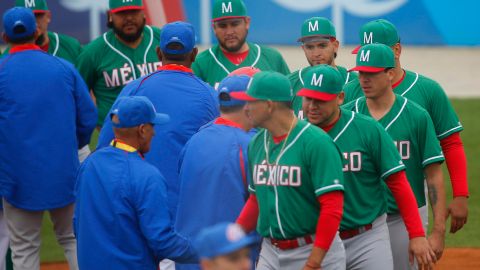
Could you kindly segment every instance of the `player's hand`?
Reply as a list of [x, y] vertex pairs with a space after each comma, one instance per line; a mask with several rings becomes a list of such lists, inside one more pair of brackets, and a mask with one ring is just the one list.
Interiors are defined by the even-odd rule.
[[459, 230], [463, 228], [463, 226], [467, 223], [468, 213], [468, 205], [467, 198], [462, 196], [458, 196], [460, 197], [455, 197], [451, 202], [447, 210], [447, 218], [449, 217], [450, 215], [451, 221], [450, 233], [455, 233]]
[[440, 260], [444, 250], [444, 243], [445, 239], [444, 232], [435, 231], [434, 230], [428, 238], [428, 241], [430, 245], [436, 256], [436, 261]]
[[433, 269], [434, 264], [436, 261], [436, 257], [434, 252], [430, 246], [426, 238], [424, 237], [411, 238], [409, 244], [409, 256], [410, 264], [413, 265], [414, 261], [414, 257], [417, 261], [418, 265], [418, 269]]
[[321, 270], [321, 266], [319, 264], [315, 263], [314, 263], [307, 261], [306, 265], [303, 268], [303, 270]]

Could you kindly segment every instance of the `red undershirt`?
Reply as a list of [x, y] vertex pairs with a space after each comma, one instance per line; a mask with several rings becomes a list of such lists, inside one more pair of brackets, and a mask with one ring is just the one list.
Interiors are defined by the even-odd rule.
[[237, 65], [241, 64], [246, 58], [248, 56], [249, 50], [246, 51], [242, 53], [233, 53], [227, 52], [222, 50], [223, 53], [228, 60], [234, 64]]
[[158, 67], [158, 70], [163, 70], [176, 71], [180, 71], [184, 72], [193, 73], [192, 69], [182, 65], [172, 64], [169, 64], [165, 65]]
[[243, 128], [240, 124], [230, 120], [226, 119], [222, 117], [219, 117], [213, 122], [218, 125], [223, 125], [227, 126], [234, 127], [241, 129], [243, 129]]
[[28, 50], [42, 50], [37, 45], [33, 44], [24, 44], [22, 45], [17, 45], [12, 47], [9, 52], [11, 54]]

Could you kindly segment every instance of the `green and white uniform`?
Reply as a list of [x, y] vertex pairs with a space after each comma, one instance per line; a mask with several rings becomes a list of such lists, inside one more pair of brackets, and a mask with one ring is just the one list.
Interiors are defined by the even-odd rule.
[[[388, 113], [378, 121], [392, 137], [403, 161], [406, 167], [406, 172], [408, 180], [416, 198], [420, 211], [425, 231], [428, 223], [426, 204], [425, 191], [425, 181], [424, 168], [430, 164], [444, 162], [444, 157], [441, 150], [439, 142], [435, 134], [433, 123], [427, 111], [416, 104], [396, 94], [396, 99], [392, 107]], [[395, 269], [409, 269], [408, 254], [408, 250], [409, 238], [403, 221], [398, 213], [399, 211], [392, 194], [385, 185], [388, 204], [387, 210], [389, 215], [387, 221], [390, 235], [392, 252], [394, 260]], [[362, 97], [346, 105], [354, 111], [370, 116], [365, 97]]]
[[[77, 57], [81, 54], [82, 49], [81, 45], [79, 41], [72, 37], [54, 32], [49, 31], [48, 34], [49, 42], [48, 53], [54, 56], [56, 56], [66, 60], [75, 65]], [[8, 46], [3, 54], [8, 54], [10, 49]]]
[[[295, 71], [288, 75], [288, 79], [289, 79], [293, 90], [295, 94], [293, 101], [293, 109], [298, 118], [304, 119], [302, 107], [302, 97], [296, 95], [300, 89], [304, 88], [304, 77], [303, 75], [307, 73], [311, 68], [311, 66], [305, 67], [299, 70]], [[358, 80], [358, 74], [355, 72], [350, 72], [345, 68], [341, 66], [336, 66], [336, 67], [346, 84], [354, 80]]]
[[155, 49], [159, 43], [160, 29], [153, 27], [145, 26], [141, 43], [134, 49], [129, 47], [123, 43], [117, 38], [112, 30], [107, 32], [84, 47], [83, 51], [77, 60], [77, 67], [88, 86], [94, 93], [98, 110], [98, 117], [97, 125], [101, 126], [107, 114], [118, 95], [125, 85], [132, 81], [155, 71], [162, 65], [159, 61]]
[[353, 237], [343, 240], [346, 254], [347, 269], [393, 269], [393, 259], [390, 247], [390, 243], [386, 218], [387, 205], [383, 187], [384, 181], [391, 175], [405, 169], [398, 152], [390, 137], [381, 125], [371, 118], [342, 108], [340, 119], [328, 133], [340, 149], [347, 163], [343, 166], [344, 178], [344, 211], [340, 231], [359, 229], [367, 225], [373, 224], [371, 229]]
[[248, 66], [255, 67], [263, 71], [271, 70], [272, 71], [276, 71], [285, 75], [289, 75], [290, 71], [285, 61], [281, 55], [276, 49], [252, 43], [248, 43], [249, 49], [248, 55], [243, 62], [238, 65], [233, 64], [223, 53], [219, 45], [214, 46], [199, 54], [192, 66], [194, 73], [200, 78], [212, 86], [216, 89], [220, 81], [233, 71], [239, 68]]
[[[317, 197], [329, 192], [344, 190], [343, 184], [342, 161], [340, 152], [329, 136], [320, 129], [302, 120], [299, 120], [285, 141], [275, 144], [270, 133], [264, 129], [255, 136], [250, 144], [248, 153], [250, 170], [252, 172], [249, 190], [256, 195], [259, 207], [259, 214], [257, 226], [257, 230], [264, 238], [285, 239], [292, 239], [315, 234], [320, 208]], [[262, 248], [263, 260], [278, 260], [282, 269], [299, 269], [298, 264], [303, 265], [311, 251], [311, 245], [283, 251], [278, 249], [276, 251], [272, 245], [264, 241]], [[337, 262], [339, 256], [344, 258], [343, 246], [337, 234], [322, 265], [322, 269], [341, 269], [338, 265], [326, 266], [329, 262]], [[264, 269], [261, 259], [257, 269]]]
[[[406, 70], [406, 73], [404, 78], [400, 84], [394, 88], [394, 93], [406, 98], [416, 103], [425, 109], [429, 114], [434, 124], [436, 135], [439, 140], [443, 139], [454, 133], [462, 131], [463, 127], [460, 122], [445, 92], [437, 82], [429, 78], [414, 72]], [[344, 90], [345, 94], [345, 104], [364, 95], [358, 79], [346, 85]]]

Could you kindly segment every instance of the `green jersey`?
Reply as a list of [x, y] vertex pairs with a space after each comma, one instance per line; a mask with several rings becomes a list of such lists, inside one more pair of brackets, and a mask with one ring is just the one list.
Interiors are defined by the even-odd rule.
[[[311, 66], [305, 67], [290, 74], [288, 76], [294, 92], [295, 94], [303, 88], [304, 84], [303, 75], [307, 73]], [[347, 71], [347, 69], [341, 66], [336, 66], [346, 84], [351, 81], [359, 79], [357, 73]], [[303, 114], [302, 105], [302, 97], [294, 95], [293, 103], [293, 109], [298, 118], [303, 119], [305, 118]]]
[[[81, 54], [82, 49], [81, 45], [79, 41], [72, 37], [54, 32], [48, 32], [49, 44], [47, 53], [51, 54], [51, 55], [59, 57], [68, 61], [75, 65], [77, 57]], [[4, 53], [4, 54], [8, 54], [10, 49], [8, 46]]]
[[251, 175], [249, 190], [256, 195], [259, 207], [259, 215], [257, 229], [261, 236], [279, 239], [289, 239], [315, 233], [320, 210], [317, 197], [323, 194], [334, 191], [343, 191], [343, 179], [341, 155], [338, 149], [329, 136], [320, 129], [302, 120], [299, 120], [286, 139], [278, 144], [275, 144], [270, 133], [265, 129], [261, 131], [254, 137], [249, 146], [248, 156]]
[[332, 138], [343, 154], [344, 159], [347, 161], [343, 168], [344, 176], [344, 210], [340, 230], [348, 230], [357, 228], [371, 223], [378, 217], [387, 212], [387, 204], [384, 192], [383, 181], [387, 179], [390, 175], [406, 169], [395, 146], [392, 139], [380, 124], [371, 118], [342, 108], [340, 118], [333, 128], [327, 132]]
[[[429, 114], [433, 122], [438, 139], [442, 139], [454, 133], [462, 131], [463, 127], [460, 122], [445, 92], [438, 83], [431, 79], [414, 72], [406, 70], [404, 78], [399, 85], [394, 88], [394, 93], [402, 96], [416, 103], [425, 109]], [[345, 104], [364, 95], [358, 80], [355, 80], [345, 86]]]
[[95, 96], [98, 113], [98, 118], [97, 125], [101, 126], [106, 116], [118, 95], [125, 85], [132, 81], [155, 71], [162, 65], [158, 59], [155, 48], [159, 43], [160, 30], [157, 28], [145, 26], [141, 43], [134, 49], [124, 44], [117, 38], [112, 30], [107, 32], [87, 45], [77, 60], [77, 67], [88, 86], [93, 92]]
[[239, 68], [248, 66], [255, 67], [263, 71], [271, 70], [279, 72], [285, 75], [289, 74], [290, 71], [285, 61], [281, 55], [276, 49], [251, 43], [248, 43], [249, 47], [249, 51], [247, 56], [241, 64], [237, 65], [233, 64], [224, 54], [219, 45], [214, 46], [199, 54], [192, 66], [194, 73], [201, 79], [217, 89], [219, 82], [233, 71]]
[[[396, 94], [396, 99], [390, 111], [378, 121], [391, 136], [395, 144], [406, 167], [406, 172], [408, 180], [416, 198], [419, 207], [426, 205], [424, 181], [425, 182], [424, 168], [430, 164], [444, 161], [444, 157], [441, 150], [439, 142], [435, 135], [433, 124], [428, 112], [415, 103]], [[365, 97], [361, 97], [345, 106], [352, 109], [353, 111], [370, 116]], [[398, 208], [392, 194], [385, 185], [388, 202], [388, 214], [398, 213]]]

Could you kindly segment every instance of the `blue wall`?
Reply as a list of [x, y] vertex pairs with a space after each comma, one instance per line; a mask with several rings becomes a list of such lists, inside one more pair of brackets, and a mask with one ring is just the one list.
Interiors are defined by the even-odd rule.
[[[401, 37], [402, 43], [414, 45], [455, 45], [459, 46], [480, 45], [480, 20], [477, 14], [480, 9], [480, 0], [462, 0], [458, 1], [444, 0], [313, 0], [244, 0], [252, 20], [252, 27], [249, 34], [249, 40], [266, 44], [294, 44], [299, 35], [301, 23], [307, 18], [314, 16], [322, 16], [332, 19], [333, 5], [337, 5], [341, 17], [338, 21], [342, 23], [344, 36], [342, 42], [346, 44], [358, 44], [358, 30], [362, 24], [376, 18], [384, 18], [389, 20], [397, 26]], [[51, 30], [71, 35], [77, 38], [83, 43], [88, 42], [90, 35], [90, 10], [74, 11], [65, 7], [64, 1], [93, 1], [91, 0], [49, 0], [48, 4], [52, 14]], [[205, 42], [201, 39], [200, 18], [200, 0], [183, 0], [188, 20], [195, 25], [199, 38], [199, 42]], [[13, 4], [14, 0], [0, 0], [0, 9], [2, 13]], [[105, 31], [105, 10], [100, 11], [101, 31]], [[340, 4], [344, 2], [349, 4], [346, 8]], [[211, 42], [214, 42], [213, 35], [209, 29], [211, 36]]]

